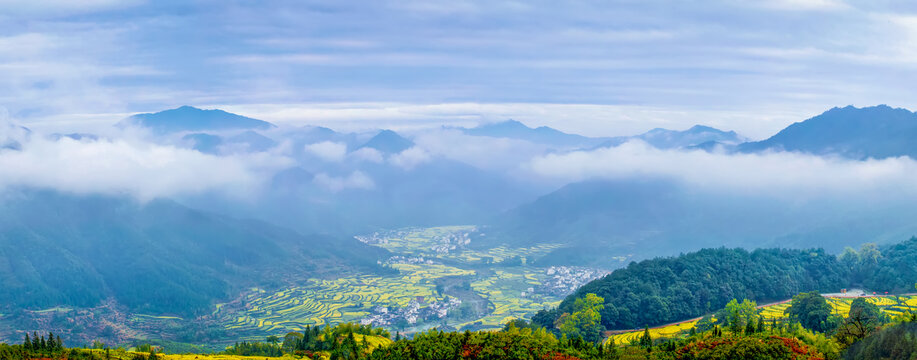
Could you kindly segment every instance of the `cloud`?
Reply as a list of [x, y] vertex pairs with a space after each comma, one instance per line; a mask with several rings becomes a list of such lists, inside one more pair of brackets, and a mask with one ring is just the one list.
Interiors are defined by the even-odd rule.
[[25, 0], [0, 0], [0, 10], [5, 14], [11, 15], [26, 16], [33, 18], [39, 18], [74, 15], [136, 6], [144, 2], [143, 0], [83, 0], [79, 1], [59, 0], [40, 1], [40, 2]]
[[327, 162], [338, 162], [343, 161], [347, 154], [347, 144], [327, 141], [317, 143], [305, 145], [305, 150], [310, 153]]
[[843, 1], [839, 0], [766, 0], [755, 3], [759, 6], [778, 10], [797, 11], [820, 11], [837, 10], [850, 9], [849, 5]]
[[465, 135], [462, 131], [451, 129], [438, 129], [419, 133], [414, 138], [415, 145], [428, 154], [466, 163], [482, 169], [498, 171], [503, 171], [516, 168], [518, 164], [522, 163], [536, 156], [542, 155], [549, 149], [545, 146], [522, 140], [492, 137]]
[[912, 180], [913, 174], [917, 173], [917, 162], [907, 157], [860, 161], [787, 152], [772, 152], [756, 154], [740, 154], [710, 153], [702, 151], [660, 150], [639, 141], [633, 141], [617, 147], [550, 155], [535, 158], [523, 165], [523, 169], [539, 176], [564, 182], [601, 178], [611, 179], [641, 177], [661, 177], [677, 179], [687, 184], [720, 192], [727, 191], [766, 194], [777, 196], [802, 196], [830, 194], [848, 196], [862, 196], [893, 192], [900, 195], [917, 195], [917, 185]]
[[27, 187], [48, 188], [60, 191], [81, 194], [129, 195], [145, 201], [155, 198], [179, 196], [207, 192], [218, 192], [230, 197], [244, 197], [253, 195], [275, 171], [291, 164], [289, 159], [269, 155], [265, 153], [240, 156], [219, 157], [176, 147], [134, 142], [122, 139], [116, 140], [78, 141], [66, 137], [53, 141], [33, 135], [30, 141], [23, 144], [21, 151], [9, 150], [0, 150], [0, 188], [13, 187]]
[[394, 165], [406, 170], [410, 170], [421, 164], [431, 161], [432, 159], [431, 155], [425, 150], [419, 147], [414, 146], [390, 157], [389, 161]]
[[333, 192], [338, 192], [347, 189], [358, 189], [369, 190], [375, 187], [374, 181], [369, 176], [358, 170], [345, 177], [343, 176], [332, 176], [325, 173], [318, 173], [313, 180], [313, 182]]
[[349, 156], [360, 161], [363, 161], [375, 163], [382, 163], [384, 160], [383, 154], [379, 151], [373, 148], [364, 147], [350, 153]]

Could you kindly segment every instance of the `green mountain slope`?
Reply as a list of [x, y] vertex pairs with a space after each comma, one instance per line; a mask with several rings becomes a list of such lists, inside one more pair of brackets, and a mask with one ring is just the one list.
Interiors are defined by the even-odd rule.
[[217, 300], [226, 298], [235, 289], [250, 285], [268, 286], [291, 274], [314, 276], [361, 267], [373, 271], [376, 260], [385, 256], [384, 251], [366, 246], [353, 239], [306, 236], [261, 222], [232, 219], [192, 210], [170, 201], [156, 201], [146, 204], [138, 204], [125, 199], [96, 196], [86, 197], [63, 195], [47, 192], [6, 194], [0, 209], [0, 305], [6, 309], [37, 309], [61, 305], [82, 307], [95, 305], [103, 298], [112, 297], [136, 312], [180, 314], [185, 315], [201, 313]]

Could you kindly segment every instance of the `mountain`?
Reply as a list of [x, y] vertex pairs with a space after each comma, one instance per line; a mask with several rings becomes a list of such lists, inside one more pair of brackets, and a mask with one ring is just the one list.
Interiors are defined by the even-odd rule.
[[529, 246], [540, 243], [560, 243], [562, 247], [534, 261], [542, 265], [585, 264], [608, 267], [610, 257], [626, 257], [639, 259], [670, 255], [699, 248], [725, 246], [755, 248], [765, 246], [802, 248], [815, 246], [824, 247], [830, 251], [841, 251], [845, 245], [856, 245], [867, 239], [877, 242], [890, 241], [917, 234], [917, 228], [909, 218], [917, 215], [917, 211], [904, 200], [873, 203], [868, 200], [839, 202], [831, 198], [782, 198], [751, 193], [721, 192], [689, 186], [672, 180], [643, 178], [639, 177], [613, 180], [593, 180], [570, 184], [530, 203], [519, 206], [493, 219], [488, 230], [488, 241], [518, 246]]
[[14, 150], [18, 151], [22, 149], [22, 143], [28, 140], [32, 132], [29, 128], [9, 123], [0, 123], [0, 151], [5, 150]]
[[375, 149], [384, 154], [397, 154], [414, 146], [414, 143], [410, 140], [405, 138], [393, 131], [389, 130], [382, 130], [358, 148], [370, 148]]
[[531, 128], [518, 121], [512, 120], [480, 125], [474, 128], [466, 129], [462, 127], [462, 131], [467, 135], [517, 139], [541, 144], [564, 147], [592, 147], [608, 140], [607, 138], [592, 138], [574, 134], [569, 134], [546, 126], [542, 126], [537, 128]]
[[204, 133], [191, 133], [182, 137], [182, 140], [190, 143], [192, 148], [193, 149], [203, 153], [212, 154], [219, 154], [219, 146], [222, 145], [223, 141], [222, 137], [215, 135]]
[[620, 145], [628, 141], [635, 140], [640, 140], [645, 142], [654, 147], [661, 149], [699, 149], [707, 151], [712, 150], [718, 146], [724, 147], [728, 149], [746, 141], [745, 138], [732, 131], [724, 131], [712, 127], [700, 125], [696, 125], [688, 129], [680, 131], [660, 128], [656, 128], [642, 134], [633, 136], [625, 136], [612, 138], [599, 144], [594, 148], [611, 147]]
[[376, 269], [375, 261], [386, 256], [384, 251], [369, 247], [351, 238], [333, 238], [325, 236], [304, 236], [289, 230], [257, 221], [235, 219], [190, 209], [171, 201], [157, 200], [143, 205], [118, 197], [68, 195], [45, 191], [5, 192], [0, 212], [0, 312], [6, 313], [23, 309], [41, 309], [56, 306], [87, 307], [94, 306], [104, 299], [113, 298], [133, 312], [188, 315], [210, 311], [213, 303], [224, 300], [240, 289], [252, 286], [271, 286], [292, 275], [298, 278], [315, 277], [359, 268], [370, 272]]
[[701, 250], [673, 257], [657, 258], [633, 263], [602, 278], [591, 281], [567, 297], [556, 309], [540, 313], [532, 318], [541, 325], [551, 328], [558, 317], [571, 312], [577, 300], [593, 294], [603, 297], [605, 302], [601, 320], [603, 325], [609, 329], [627, 329], [676, 322], [704, 315], [721, 308], [733, 299], [749, 299], [760, 303], [787, 299], [801, 292], [818, 291], [831, 294], [842, 288], [865, 286], [866, 289], [903, 293], [913, 291], [913, 280], [917, 273], [913, 265], [917, 249], [917, 237], [871, 250], [878, 256], [869, 259], [870, 247], [864, 245], [858, 253], [854, 250], [849, 258], [833, 256], [822, 249], [759, 249], [752, 251], [722, 248]]
[[860, 108], [851, 106], [831, 109], [819, 115], [801, 122], [794, 123], [766, 140], [741, 144], [737, 149], [742, 152], [758, 152], [767, 150], [799, 152], [823, 155], [838, 155], [854, 159], [883, 158], [901, 156], [917, 157], [917, 145], [913, 140], [917, 135], [917, 114], [905, 109], [891, 107], [884, 105]]
[[758, 249], [750, 252], [743, 249], [716, 248], [700, 250], [675, 257], [659, 258], [633, 263], [606, 276], [586, 284], [567, 297], [556, 309], [536, 316], [542, 324], [551, 329], [555, 319], [564, 313], [572, 313], [575, 301], [593, 293], [605, 299], [601, 322], [607, 329], [630, 329], [648, 325], [652, 326], [695, 318], [724, 307], [733, 299], [749, 299], [760, 303], [784, 300], [802, 292], [815, 290], [833, 292], [848, 286], [849, 269], [823, 250]]
[[707, 126], [700, 125], [696, 125], [686, 130], [680, 131], [657, 128], [635, 137], [644, 141], [655, 147], [662, 149], [679, 148], [694, 146], [711, 142], [735, 145], [743, 142], [746, 140], [733, 131], [724, 131]]
[[250, 129], [239, 134], [227, 137], [205, 133], [191, 133], [182, 137], [183, 141], [190, 143], [192, 148], [203, 153], [214, 154], [219, 154], [229, 152], [261, 152], [266, 151], [276, 146], [278, 142]]
[[190, 131], [204, 131], [209, 130], [213, 131], [228, 130], [266, 130], [276, 127], [271, 123], [234, 114], [219, 110], [204, 110], [189, 106], [183, 106], [178, 108], [154, 113], [137, 114], [119, 122], [117, 126], [141, 126], [160, 134]]

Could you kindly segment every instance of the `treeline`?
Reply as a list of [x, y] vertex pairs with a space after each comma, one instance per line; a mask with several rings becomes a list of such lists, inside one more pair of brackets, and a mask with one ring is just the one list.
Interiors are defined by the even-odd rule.
[[724, 307], [731, 299], [751, 299], [762, 303], [786, 299], [799, 293], [811, 291], [834, 292], [853, 286], [861, 286], [878, 291], [898, 291], [913, 290], [917, 272], [912, 260], [917, 257], [917, 237], [902, 243], [882, 248], [867, 243], [859, 252], [848, 248], [840, 258], [820, 250], [761, 249], [752, 251], [741, 249], [706, 249], [676, 257], [645, 260], [615, 271], [606, 277], [590, 282], [566, 298], [558, 308], [539, 312], [532, 319], [537, 325], [556, 330], [563, 324], [562, 317], [573, 314], [576, 301], [585, 298], [587, 294], [595, 294], [604, 299], [601, 325], [606, 329], [629, 329], [675, 322], [699, 316]]
[[148, 345], [144, 348], [138, 348], [138, 352], [128, 352], [122, 349], [113, 350], [106, 348], [100, 343], [96, 342], [93, 349], [77, 348], [67, 348], [60, 337], [48, 332], [47, 337], [34, 332], [32, 335], [26, 334], [22, 344], [11, 345], [0, 343], [0, 360], [26, 360], [43, 359], [66, 360], [156, 360], [160, 359], [153, 348]]
[[[312, 357], [317, 353], [328, 353], [331, 359], [356, 359], [369, 353], [382, 342], [387, 342], [391, 334], [382, 328], [374, 328], [370, 325], [362, 325], [350, 323], [344, 323], [336, 326], [307, 326], [302, 333], [296, 332], [287, 333], [283, 338], [273, 335], [268, 337], [264, 342], [240, 342], [226, 349], [224, 353], [229, 355], [252, 356], [281, 356], [285, 354]], [[374, 339], [372, 343], [369, 339]]]
[[554, 335], [542, 328], [533, 329], [510, 326], [501, 331], [495, 332], [486, 331], [478, 332], [443, 332], [435, 329], [416, 334], [411, 340], [399, 340], [389, 346], [378, 348], [369, 355], [368, 359], [378, 360], [439, 359], [443, 360], [458, 359], [605, 359], [618, 359], [617, 347], [611, 346], [596, 345], [578, 338], [571, 340], [565, 338], [558, 340]]
[[696, 317], [723, 308], [732, 299], [750, 299], [760, 301], [783, 300], [803, 291], [818, 290], [838, 291], [847, 284], [848, 271], [837, 261], [836, 257], [821, 250], [798, 250], [772, 249], [749, 251], [742, 249], [707, 249], [673, 258], [661, 258], [632, 263], [626, 268], [617, 270], [605, 277], [588, 283], [566, 298], [556, 309], [540, 312], [533, 317], [533, 322], [550, 329], [556, 328], [555, 322], [565, 314], [572, 314], [575, 302], [589, 294], [595, 294], [604, 299], [601, 325], [608, 329], [627, 329], [658, 325]]

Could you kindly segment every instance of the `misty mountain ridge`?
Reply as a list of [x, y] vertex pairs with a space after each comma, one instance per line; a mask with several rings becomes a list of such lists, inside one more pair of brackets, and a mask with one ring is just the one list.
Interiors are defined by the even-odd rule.
[[464, 133], [468, 135], [515, 139], [553, 146], [566, 147], [588, 147], [593, 146], [607, 140], [607, 138], [592, 138], [576, 134], [570, 134], [545, 126], [541, 126], [536, 128], [532, 128], [516, 120], [508, 120], [500, 122], [482, 124], [472, 128], [458, 128]]
[[122, 197], [66, 195], [50, 191], [24, 190], [16, 194], [6, 193], [0, 209], [0, 254], [5, 266], [0, 266], [0, 305], [0, 309], [8, 310], [12, 307], [38, 309], [53, 306], [93, 306], [105, 298], [112, 297], [132, 310], [157, 313], [192, 314], [207, 310], [216, 301], [225, 299], [243, 286], [262, 285], [281, 280], [285, 274], [306, 272], [317, 277], [332, 271], [347, 271], [358, 268], [374, 272], [376, 259], [386, 254], [384, 250], [369, 247], [352, 239], [313, 235], [307, 236], [263, 222], [230, 218], [191, 209], [168, 200], [156, 200], [143, 205]]
[[118, 123], [119, 127], [130, 126], [138, 126], [149, 129], [158, 134], [181, 132], [233, 130], [265, 130], [277, 127], [268, 122], [230, 113], [217, 109], [205, 110], [189, 106], [183, 106], [178, 108], [152, 113], [135, 114]]
[[880, 105], [869, 107], [859, 108], [852, 106], [840, 108], [836, 107], [810, 119], [792, 124], [766, 140], [738, 145], [738, 150], [742, 152], [783, 151], [809, 153], [819, 155], [838, 155], [854, 159], [881, 158], [907, 156], [917, 160], [917, 144], [913, 139], [917, 138], [917, 114], [906, 109], [890, 107], [886, 105]]

